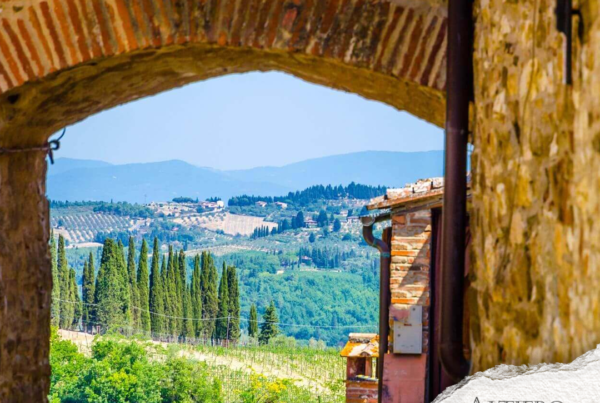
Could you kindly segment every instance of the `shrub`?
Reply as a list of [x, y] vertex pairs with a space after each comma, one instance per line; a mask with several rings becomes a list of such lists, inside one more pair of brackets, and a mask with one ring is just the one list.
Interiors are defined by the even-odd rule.
[[51, 341], [51, 359], [52, 373], [50, 395], [50, 402], [56, 403], [222, 403], [221, 386], [218, 381], [210, 382], [206, 364], [172, 356], [163, 361], [149, 359], [146, 347], [138, 342], [113, 339], [95, 341], [92, 346], [92, 356], [88, 358], [78, 352], [75, 344], [60, 339], [54, 329]]

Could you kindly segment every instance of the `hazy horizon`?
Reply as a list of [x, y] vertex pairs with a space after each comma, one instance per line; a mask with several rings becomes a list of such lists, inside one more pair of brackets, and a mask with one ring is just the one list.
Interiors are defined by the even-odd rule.
[[329, 156], [376, 150], [409, 152], [414, 151], [434, 151], [443, 149], [443, 133], [440, 128], [379, 102], [367, 100], [357, 95], [309, 83], [283, 73], [255, 73], [229, 75], [196, 83], [131, 102], [100, 113], [69, 127], [56, 157], [105, 161], [114, 164], [140, 163], [181, 160], [196, 166], [222, 170], [234, 170], [264, 167], [279, 167], [306, 160]]
[[84, 158], [68, 157], [64, 156], [60, 157], [55, 157], [55, 161], [66, 160], [97, 161], [95, 162], [106, 163], [115, 166], [141, 164], [163, 163], [173, 161], [178, 161], [200, 168], [208, 169], [225, 172], [229, 171], [248, 170], [264, 168], [280, 168], [308, 161], [340, 156], [363, 153], [425, 153], [443, 151], [443, 150], [404, 151], [374, 150], [365, 150], [354, 152], [326, 155], [321, 157], [309, 158], [303, 160], [297, 161], [282, 165], [262, 165], [253, 167], [238, 169], [220, 169], [208, 166], [198, 165], [180, 158], [167, 159], [161, 160], [142, 162], [133, 162], [115, 163], [93, 158]]

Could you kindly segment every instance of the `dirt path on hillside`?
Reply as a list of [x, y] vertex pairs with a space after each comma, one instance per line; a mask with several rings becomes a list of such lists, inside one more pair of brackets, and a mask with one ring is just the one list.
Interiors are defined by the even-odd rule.
[[[180, 344], [155, 341], [147, 341], [153, 344], [166, 348], [170, 345], [175, 344], [182, 348], [178, 356], [185, 357], [215, 365], [225, 366], [233, 370], [246, 372], [250, 374], [255, 373], [274, 378], [292, 380], [296, 386], [308, 389], [313, 389], [323, 394], [331, 394], [330, 390], [322, 385], [306, 377], [301, 374], [291, 370], [284, 371], [277, 368], [257, 363], [247, 363], [235, 357], [229, 357], [197, 351]], [[95, 336], [87, 333], [59, 329], [58, 333], [61, 338], [73, 342], [78, 348], [80, 352], [86, 355], [91, 355], [91, 348], [93, 340]]]

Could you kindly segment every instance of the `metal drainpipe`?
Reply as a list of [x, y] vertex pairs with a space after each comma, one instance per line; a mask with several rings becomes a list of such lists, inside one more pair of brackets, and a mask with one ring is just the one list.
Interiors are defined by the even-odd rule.
[[470, 373], [470, 363], [463, 355], [463, 300], [465, 253], [467, 152], [469, 125], [469, 105], [473, 95], [472, 55], [472, 0], [449, 0], [448, 19], [447, 102], [445, 156], [445, 185], [443, 205], [441, 304], [441, 337], [439, 349], [440, 359], [445, 371], [455, 384]]
[[376, 248], [380, 253], [380, 296], [379, 319], [379, 356], [377, 362], [378, 390], [378, 402], [381, 403], [383, 395], [383, 376], [384, 358], [385, 354], [388, 350], [389, 326], [389, 307], [391, 302], [390, 281], [390, 248], [388, 242], [391, 234], [389, 228], [385, 228], [383, 236], [384, 240], [375, 238], [373, 234], [373, 227], [376, 222], [384, 221], [390, 218], [389, 214], [385, 214], [377, 217], [362, 217], [361, 219], [363, 226], [363, 236], [366, 242], [371, 246]]

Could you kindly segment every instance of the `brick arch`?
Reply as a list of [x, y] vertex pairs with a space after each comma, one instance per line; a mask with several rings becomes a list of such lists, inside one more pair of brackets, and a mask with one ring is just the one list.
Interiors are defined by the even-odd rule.
[[[195, 81], [237, 72], [280, 70], [312, 82], [356, 93], [388, 104], [441, 126], [445, 112], [446, 8], [443, 0], [0, 0], [0, 146], [14, 148], [41, 145], [52, 132], [102, 110]], [[51, 275], [50, 258], [47, 249], [49, 234], [49, 214], [45, 191], [46, 162], [44, 153], [31, 151], [0, 154], [0, 234], [4, 234], [0, 248], [0, 296], [3, 301], [0, 319], [0, 401], [46, 402], [48, 393], [50, 368], [48, 363]]]
[[443, 125], [445, 108], [446, 7], [440, 0], [77, 0], [10, 0], [0, 4], [0, 142], [11, 143], [12, 139], [2, 134], [10, 129], [21, 132], [18, 142], [37, 142], [41, 136], [107, 108], [191, 82], [234, 72], [280, 70], [312, 82], [356, 93], [368, 98], [381, 101], [438, 125]]

